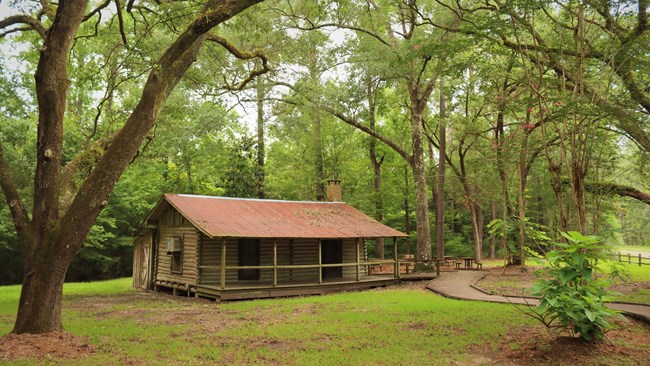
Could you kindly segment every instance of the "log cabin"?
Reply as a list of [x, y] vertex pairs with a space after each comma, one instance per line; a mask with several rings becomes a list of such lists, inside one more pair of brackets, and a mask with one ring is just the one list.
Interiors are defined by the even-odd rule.
[[[185, 294], [223, 300], [230, 300], [320, 294], [385, 286], [399, 282], [399, 270], [396, 239], [407, 235], [380, 223], [344, 202], [315, 202], [247, 199], [177, 194], [165, 194], [145, 219], [145, 229], [134, 239], [133, 287], [152, 290], [171, 289], [174, 294]], [[394, 258], [388, 261], [369, 261], [366, 248], [366, 239], [393, 238]], [[377, 275], [371, 270], [372, 266], [392, 263], [393, 273]]]

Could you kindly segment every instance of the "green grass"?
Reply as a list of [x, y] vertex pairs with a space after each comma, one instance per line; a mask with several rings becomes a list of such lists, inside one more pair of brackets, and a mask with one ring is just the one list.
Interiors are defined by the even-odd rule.
[[[72, 361], [77, 365], [109, 365], [132, 364], [154, 365], [207, 364], [390, 365], [400, 364], [429, 365], [468, 364], [490, 352], [497, 354], [503, 345], [498, 343], [511, 329], [520, 327], [541, 330], [541, 325], [534, 323], [510, 305], [446, 299], [427, 291], [396, 287], [388, 289], [317, 296], [222, 303], [135, 291], [130, 288], [130, 279], [66, 285], [64, 296], [64, 325], [67, 331], [86, 338], [98, 351], [89, 357]], [[0, 287], [0, 300], [5, 311], [17, 308], [19, 286]], [[10, 331], [16, 313], [0, 314], [0, 334]], [[71, 362], [59, 360], [49, 361], [21, 360], [6, 363], [10, 365], [57, 364]], [[524, 349], [526, 343], [511, 343], [511, 350]]]
[[[102, 282], [67, 286], [64, 297], [64, 324], [67, 331], [85, 337], [100, 351], [94, 355], [74, 362], [80, 365], [97, 365], [126, 363], [163, 365], [193, 363], [260, 364], [351, 364], [356, 365], [379, 364], [447, 364], [452, 361], [463, 362], [469, 357], [464, 350], [472, 346], [486, 343], [495, 348], [498, 340], [510, 327], [529, 323], [510, 305], [450, 300], [426, 291], [403, 289], [358, 292], [309, 297], [236, 302], [217, 304], [212, 302], [131, 291], [127, 279]], [[4, 309], [15, 309], [18, 297], [18, 286], [0, 287]], [[11, 330], [13, 315], [0, 317], [0, 331], [5, 333]]]
[[[76, 296], [108, 296], [130, 292], [134, 291], [131, 278], [120, 279], [87, 283], [66, 283], [63, 290], [64, 296], [64, 300], [72, 298]], [[13, 286], [0, 286], [0, 315], [15, 314], [17, 311], [21, 285], [15, 285]]]
[[645, 246], [625, 245], [617, 245], [613, 247], [613, 251], [616, 252], [622, 251], [643, 252], [650, 252], [650, 246]]

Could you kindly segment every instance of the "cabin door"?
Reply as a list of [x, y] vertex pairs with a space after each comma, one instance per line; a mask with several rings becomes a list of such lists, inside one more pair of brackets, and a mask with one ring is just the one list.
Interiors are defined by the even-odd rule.
[[[342, 263], [343, 256], [342, 249], [342, 240], [322, 240], [321, 262], [324, 264], [329, 264]], [[334, 278], [342, 278], [342, 267], [327, 267], [322, 269], [322, 275], [323, 279]]]
[[[240, 239], [238, 243], [238, 266], [260, 266], [260, 244], [258, 239]], [[238, 280], [260, 280], [260, 269], [240, 269], [238, 272]]]

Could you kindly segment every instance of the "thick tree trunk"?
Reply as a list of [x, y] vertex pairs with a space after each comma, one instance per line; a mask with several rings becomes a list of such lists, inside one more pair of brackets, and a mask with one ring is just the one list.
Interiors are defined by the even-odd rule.
[[416, 201], [417, 258], [423, 260], [431, 260], [431, 244], [429, 214], [427, 185], [426, 178], [426, 171], [424, 157], [423, 132], [422, 119], [421, 114], [411, 115], [411, 123], [413, 152], [411, 168], [412, 168], [414, 179], [414, 186]]
[[[61, 329], [62, 288], [67, 269], [73, 257], [77, 253], [96, 219], [105, 206], [112, 189], [137, 151], [144, 138], [155, 122], [170, 92], [195, 60], [206, 33], [213, 27], [258, 2], [259, 0], [239, 1], [208, 1], [201, 13], [162, 55], [146, 81], [141, 98], [121, 130], [117, 132], [111, 143], [75, 196], [69, 207], [59, 220], [59, 201], [58, 196], [61, 161], [63, 122], [67, 97], [67, 73], [69, 49], [82, 19], [87, 1], [60, 2], [53, 22], [43, 46], [36, 73], [36, 92], [39, 104], [39, 118], [37, 152], [37, 166], [34, 182], [34, 200], [31, 230], [25, 230], [23, 210], [12, 211], [20, 240], [24, 244], [25, 272], [18, 312], [13, 333], [42, 333]], [[22, 207], [9, 178], [5, 162], [0, 160], [0, 177], [3, 191], [11, 207]]]
[[[61, 258], [55, 253], [49, 253], [45, 259], [44, 256], [36, 257], [30, 262], [25, 264], [25, 275], [23, 280], [17, 317], [12, 333], [40, 333], [63, 329], [61, 316], [62, 306], [62, 289], [69, 262]], [[46, 251], [53, 251], [56, 245], [48, 243], [41, 243], [40, 248]]]
[[25, 269], [17, 317], [12, 333], [40, 333], [62, 329], [61, 315], [62, 297], [62, 288], [69, 261], [63, 261], [59, 258], [65, 254], [65, 249], [56, 241], [59, 234], [53, 226], [59, 220], [59, 186], [62, 155], [63, 119], [65, 113], [69, 83], [67, 72], [68, 57], [73, 38], [82, 20], [87, 1], [61, 2], [43, 45], [35, 75], [37, 100], [39, 108], [36, 173], [34, 179], [34, 196], [31, 229], [24, 231], [18, 230], [19, 240], [24, 244], [23, 251]]

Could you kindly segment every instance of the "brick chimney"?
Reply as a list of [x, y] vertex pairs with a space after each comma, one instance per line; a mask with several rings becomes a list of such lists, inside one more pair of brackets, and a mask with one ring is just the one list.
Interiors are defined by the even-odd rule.
[[342, 193], [341, 180], [339, 179], [330, 179], [326, 182], [328, 183], [327, 188], [327, 201], [332, 202], [342, 202]]

